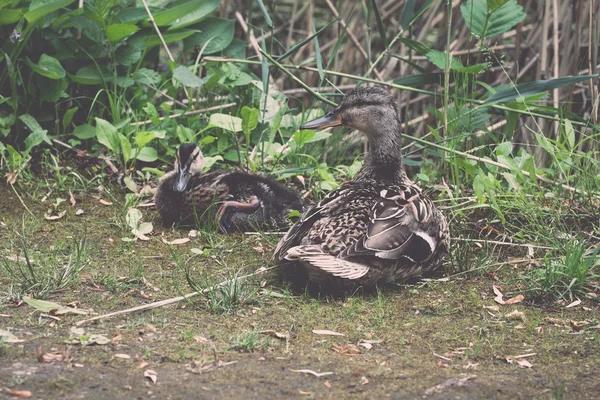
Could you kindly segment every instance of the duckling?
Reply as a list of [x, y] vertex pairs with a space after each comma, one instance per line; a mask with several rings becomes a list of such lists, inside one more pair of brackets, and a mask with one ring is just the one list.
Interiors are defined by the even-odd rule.
[[196, 144], [189, 143], [181, 145], [178, 149], [174, 169], [166, 174], [160, 179], [154, 199], [157, 208], [165, 225], [200, 226], [216, 221], [221, 232], [226, 233], [245, 231], [267, 230], [280, 229], [289, 226], [288, 215], [292, 210], [302, 211], [302, 205], [298, 194], [293, 190], [270, 179], [246, 173], [217, 171], [202, 175], [204, 160], [202, 152]]
[[325, 289], [346, 289], [408, 279], [433, 273], [439, 267], [449, 248], [449, 228], [445, 217], [407, 176], [403, 166], [401, 150], [401, 121], [397, 104], [391, 95], [379, 87], [361, 87], [348, 92], [339, 106], [322, 117], [302, 125], [299, 129], [321, 129], [329, 127], [344, 126], [359, 130], [367, 135], [371, 148], [361, 169], [354, 178], [329, 193], [294, 224], [280, 241], [275, 251], [275, 257], [284, 265], [306, 269], [309, 280]]

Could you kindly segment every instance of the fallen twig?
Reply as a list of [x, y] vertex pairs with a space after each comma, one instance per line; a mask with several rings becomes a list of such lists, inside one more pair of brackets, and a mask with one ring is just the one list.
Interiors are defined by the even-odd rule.
[[262, 267], [250, 274], [242, 276], [222, 282], [210, 288], [206, 288], [201, 291], [189, 293], [183, 296], [180, 296], [156, 302], [135, 307], [106, 314], [83, 320], [77, 322], [75, 325], [78, 326], [91, 322], [119, 315], [127, 314], [129, 313], [156, 308], [182, 301], [198, 295], [209, 292], [229, 283], [243, 280], [260, 274], [278, 267], [276, 266], [266, 268]]

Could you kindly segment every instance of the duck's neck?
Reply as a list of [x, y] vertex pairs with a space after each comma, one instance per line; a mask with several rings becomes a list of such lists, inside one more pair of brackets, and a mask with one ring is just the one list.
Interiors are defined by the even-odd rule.
[[374, 179], [378, 181], [385, 181], [393, 183], [400, 183], [404, 182], [408, 179], [403, 167], [400, 123], [395, 121], [393, 123], [383, 126], [380, 125], [377, 132], [366, 132], [369, 139], [370, 149], [365, 159], [364, 166], [356, 175], [355, 180], [361, 180]]

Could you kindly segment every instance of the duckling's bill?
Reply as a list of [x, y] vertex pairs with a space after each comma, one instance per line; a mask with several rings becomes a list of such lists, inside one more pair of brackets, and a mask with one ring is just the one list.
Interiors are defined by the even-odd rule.
[[305, 123], [299, 127], [300, 130], [317, 129], [323, 129], [337, 126], [342, 125], [342, 115], [334, 110], [321, 117], [316, 119]]
[[173, 187], [173, 190], [177, 192], [184, 192], [189, 182], [190, 176], [190, 171], [188, 166], [181, 166], [177, 172], [177, 177], [175, 183]]

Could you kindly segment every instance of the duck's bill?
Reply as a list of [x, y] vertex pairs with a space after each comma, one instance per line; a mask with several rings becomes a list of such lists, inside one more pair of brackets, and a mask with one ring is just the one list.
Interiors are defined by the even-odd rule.
[[180, 168], [178, 172], [177, 178], [173, 187], [173, 191], [181, 192], [185, 191], [189, 181], [189, 172], [187, 168]]
[[305, 130], [312, 129], [310, 130], [319, 129], [323, 129], [336, 126], [342, 125], [341, 115], [332, 111], [324, 116], [320, 118], [307, 122], [300, 126], [299, 130]]

